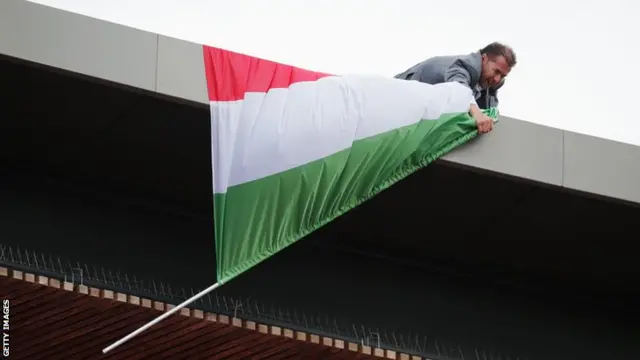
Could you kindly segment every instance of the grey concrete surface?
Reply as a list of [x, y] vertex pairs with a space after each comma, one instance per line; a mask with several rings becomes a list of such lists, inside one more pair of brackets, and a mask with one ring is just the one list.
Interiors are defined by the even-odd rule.
[[201, 45], [163, 36], [158, 36], [159, 40], [158, 45], [158, 79], [156, 91], [168, 95], [189, 100], [208, 105], [208, 100], [206, 84], [206, 80], [204, 74], [203, 49]]
[[564, 186], [570, 188], [603, 195], [616, 198], [620, 198], [640, 203], [640, 147], [576, 133], [564, 131]]
[[466, 165], [559, 186], [563, 185], [562, 171], [563, 167], [563, 131], [512, 118], [502, 116], [494, 131], [473, 141], [469, 144], [459, 148], [442, 158], [455, 163]]
[[[0, 54], [27, 60], [180, 98], [207, 104], [207, 99], [201, 45], [159, 35], [20, 0], [2, 0], [0, 4]], [[448, 161], [577, 190], [634, 202], [640, 202], [640, 154], [640, 147], [587, 136], [512, 118], [504, 117], [494, 132], [444, 157]]]
[[0, 3], [0, 53], [11, 56], [71, 71], [152, 91], [156, 88], [155, 81], [157, 70], [156, 65], [158, 36], [153, 34], [82, 16], [20, 0], [5, 0]]

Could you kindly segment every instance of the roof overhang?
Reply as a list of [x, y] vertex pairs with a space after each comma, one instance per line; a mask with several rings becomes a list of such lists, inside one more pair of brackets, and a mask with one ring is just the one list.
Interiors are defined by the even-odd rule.
[[[164, 36], [21, 0], [5, 0], [0, 3], [0, 54], [22, 59], [202, 104], [208, 104], [201, 45]], [[480, 169], [488, 170], [543, 183], [632, 202], [640, 203], [640, 171], [637, 166], [637, 160], [640, 156], [640, 147], [536, 124], [518, 119], [502, 117], [499, 126], [491, 133], [444, 157], [445, 161]]]

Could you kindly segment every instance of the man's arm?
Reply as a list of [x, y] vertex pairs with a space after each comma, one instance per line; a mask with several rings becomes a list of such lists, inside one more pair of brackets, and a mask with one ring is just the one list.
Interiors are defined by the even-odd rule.
[[[445, 82], [458, 82], [473, 90], [472, 85], [471, 85], [474, 81], [471, 71], [474, 71], [467, 62], [461, 59], [457, 59], [445, 72]], [[479, 133], [487, 133], [491, 131], [493, 126], [493, 120], [482, 111], [474, 99], [473, 98], [470, 106], [469, 113], [476, 121], [476, 123]]]
[[[464, 66], [464, 62], [458, 59], [445, 71], [445, 82], [457, 82], [462, 84], [471, 89], [471, 83], [472, 79], [469, 70]], [[474, 100], [472, 100], [471, 107], [469, 112], [474, 118], [478, 118], [482, 112], [482, 111]]]
[[[457, 82], [473, 90], [471, 84], [473, 80], [471, 74], [470, 70], [467, 63], [461, 59], [457, 59], [453, 64], [449, 66], [445, 72], [444, 81], [447, 82]], [[473, 108], [480, 109], [474, 99], [472, 102], [472, 111], [469, 112], [473, 115], [477, 112]]]
[[464, 61], [458, 59], [450, 66], [449, 66], [445, 72], [444, 79], [445, 82], [457, 82], [471, 88], [472, 78], [471, 74]]
[[469, 114], [475, 119], [477, 128], [480, 134], [487, 133], [491, 131], [493, 127], [493, 120], [482, 111], [476, 103], [472, 103], [470, 106]]

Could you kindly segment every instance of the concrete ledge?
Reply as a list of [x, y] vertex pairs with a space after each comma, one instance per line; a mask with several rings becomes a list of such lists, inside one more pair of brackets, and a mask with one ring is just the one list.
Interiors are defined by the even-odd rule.
[[553, 185], [562, 186], [563, 150], [563, 130], [556, 129], [520, 120], [503, 116], [493, 131], [489, 134], [476, 138], [466, 145], [457, 149], [442, 158], [445, 160], [464, 165], [471, 166]]
[[208, 105], [209, 103], [208, 99], [204, 66], [203, 47], [201, 45], [171, 38], [163, 36], [159, 36], [158, 47], [158, 63], [157, 84], [156, 91], [163, 94], [196, 102]]
[[625, 200], [640, 203], [640, 147], [585, 135], [564, 131], [564, 187]]
[[[23, 59], [203, 104], [208, 104], [201, 45], [151, 33], [21, 0], [2, 0], [0, 4], [0, 54]], [[636, 159], [640, 158], [640, 147], [582, 135], [503, 116], [492, 134], [481, 137], [445, 156], [446, 161], [591, 193], [633, 202], [640, 202], [640, 167]]]
[[158, 36], [153, 34], [21, 0], [2, 0], [0, 4], [0, 53], [14, 57], [148, 90], [155, 90], [157, 47]]

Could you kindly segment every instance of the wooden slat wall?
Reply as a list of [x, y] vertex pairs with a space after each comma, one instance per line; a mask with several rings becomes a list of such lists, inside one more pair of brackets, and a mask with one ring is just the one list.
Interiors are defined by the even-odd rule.
[[105, 355], [101, 354], [102, 349], [165, 311], [171, 309], [173, 305], [122, 293], [65, 282], [0, 266], [0, 299], [10, 299], [10, 329], [11, 359], [128, 359], [231, 359], [376, 359], [423, 360], [418, 357], [293, 330], [202, 311], [187, 308]]

